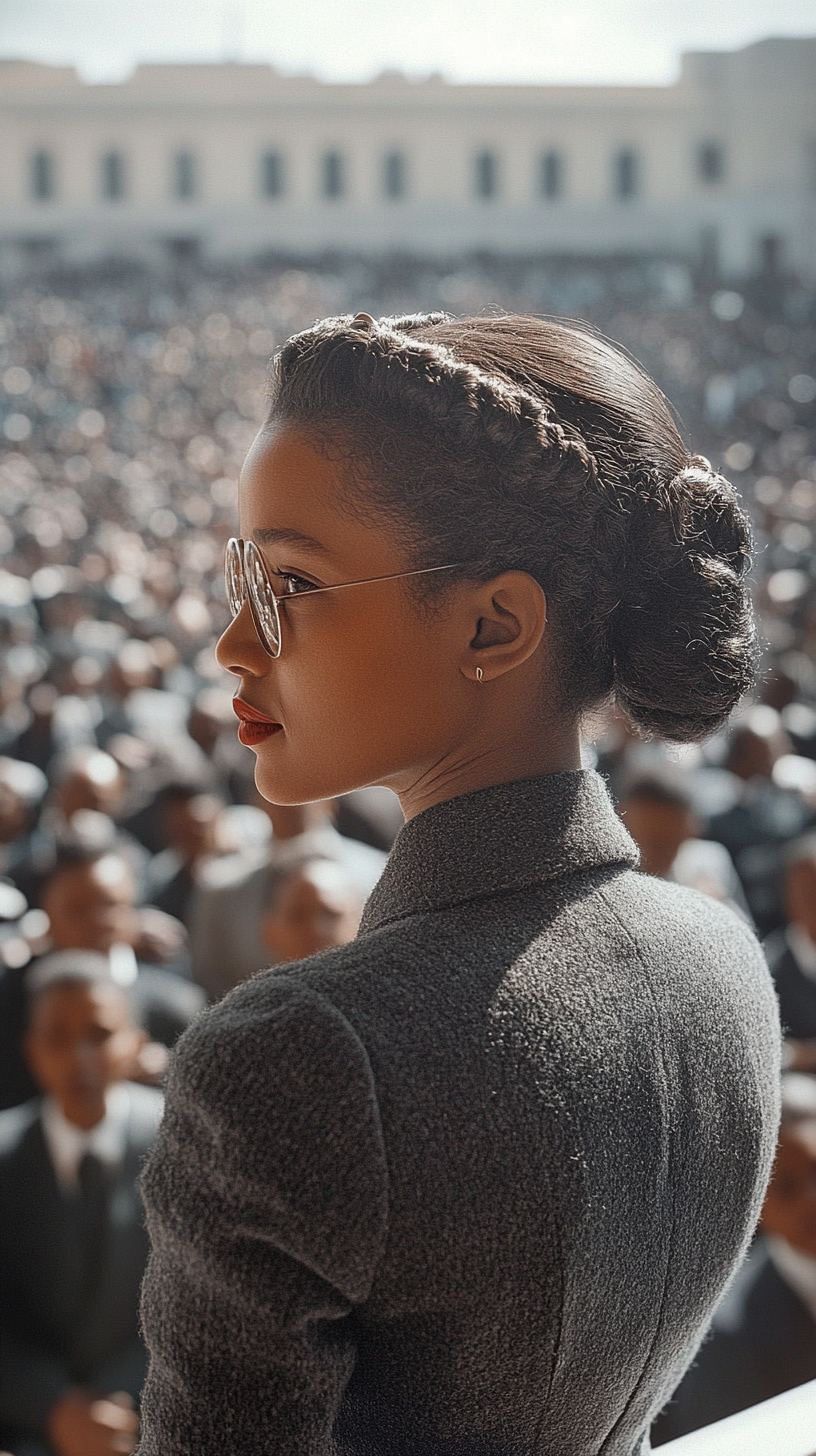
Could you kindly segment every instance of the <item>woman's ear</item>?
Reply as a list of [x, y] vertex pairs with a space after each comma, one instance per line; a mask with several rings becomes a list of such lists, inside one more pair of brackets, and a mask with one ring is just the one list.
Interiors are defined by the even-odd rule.
[[480, 682], [493, 681], [528, 660], [538, 648], [545, 630], [547, 619], [546, 599], [539, 583], [529, 573], [514, 571], [505, 573], [475, 587], [468, 606], [473, 628], [472, 635], [461, 663], [461, 671], [467, 678]]

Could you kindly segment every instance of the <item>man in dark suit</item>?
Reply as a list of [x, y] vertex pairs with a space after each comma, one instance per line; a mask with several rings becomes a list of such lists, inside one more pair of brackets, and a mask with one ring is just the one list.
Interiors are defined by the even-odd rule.
[[70, 750], [55, 760], [48, 771], [53, 787], [47, 799], [26, 859], [16, 864], [12, 877], [31, 904], [39, 906], [43, 888], [63, 854], [88, 840], [126, 858], [142, 894], [150, 855], [137, 839], [114, 820], [126, 792], [126, 777], [121, 766], [112, 755], [93, 747], [83, 746]]
[[270, 910], [262, 926], [262, 936], [277, 962], [284, 963], [304, 959], [330, 947], [346, 944], [356, 936], [365, 901], [355, 881], [343, 865], [331, 860], [316, 858], [294, 868], [282, 879], [275, 892]]
[[197, 865], [218, 853], [218, 824], [224, 808], [223, 800], [211, 793], [202, 792], [198, 784], [175, 782], [166, 786], [158, 796], [157, 802], [167, 846], [152, 859], [148, 874], [148, 895], [150, 903], [185, 925], [189, 925], [191, 904], [195, 890]]
[[71, 971], [62, 956], [44, 960], [29, 973], [30, 1019], [24, 1048], [42, 1097], [0, 1113], [0, 1445], [18, 1456], [107, 1456], [132, 1450], [138, 1434], [137, 1404], [145, 1372], [145, 1355], [138, 1331], [138, 1293], [148, 1251], [137, 1181], [141, 1161], [153, 1142], [163, 1108], [160, 1092], [127, 1081], [146, 1036], [136, 1025], [126, 993], [107, 976], [80, 963]]
[[777, 713], [764, 703], [751, 708], [730, 730], [725, 768], [731, 774], [735, 796], [730, 806], [710, 816], [707, 835], [727, 847], [742, 882], [751, 916], [761, 936], [770, 934], [784, 922], [783, 885], [787, 848], [792, 839], [808, 831], [814, 820], [813, 809], [800, 792], [782, 787], [773, 780], [774, 764], [792, 748]]
[[711, 1336], [666, 1409], [652, 1428], [652, 1445], [660, 1445], [816, 1378], [816, 1079], [791, 1072], [784, 1080], [782, 1125], [774, 1174], [765, 1199], [761, 1223], [763, 1236], [757, 1240], [713, 1320]]
[[[146, 934], [143, 918], [148, 907], [138, 907], [135, 881], [127, 862], [116, 852], [87, 850], [66, 855], [58, 864], [46, 886], [43, 903], [50, 920], [50, 936], [56, 951], [69, 952], [85, 951], [109, 962], [114, 979], [129, 987], [131, 998], [144, 1026], [153, 1042], [169, 1048], [204, 1003], [204, 994], [193, 983], [159, 964], [162, 946], [152, 947], [149, 926]], [[0, 976], [0, 1108], [13, 1106], [32, 1096], [36, 1089], [21, 1048], [26, 1009], [24, 969], [8, 967]], [[150, 1065], [161, 1073], [166, 1058]], [[155, 911], [162, 923], [170, 919]], [[170, 923], [183, 935], [183, 927]]]
[[812, 1048], [799, 1047], [795, 1065], [811, 1071], [811, 1061], [816, 1062], [816, 834], [809, 834], [792, 843], [787, 856], [784, 878], [784, 899], [787, 925], [769, 937], [765, 946], [779, 1001], [783, 1033], [795, 1042], [813, 1042]]
[[274, 828], [271, 841], [213, 861], [201, 869], [190, 909], [190, 933], [194, 977], [214, 1001], [270, 963], [274, 953], [264, 937], [263, 926], [281, 882], [290, 871], [307, 860], [324, 859], [342, 865], [364, 901], [378, 881], [387, 860], [384, 852], [338, 833], [333, 823], [334, 804], [327, 802], [280, 806], [262, 801]]

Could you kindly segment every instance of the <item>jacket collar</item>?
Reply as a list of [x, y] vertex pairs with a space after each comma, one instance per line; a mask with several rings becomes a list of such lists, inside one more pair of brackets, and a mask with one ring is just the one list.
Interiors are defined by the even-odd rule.
[[501, 784], [436, 804], [407, 823], [399, 833], [381, 878], [367, 902], [359, 933], [365, 934], [395, 920], [604, 866], [635, 867], [639, 851], [615, 814], [605, 783], [595, 771], [575, 770]]

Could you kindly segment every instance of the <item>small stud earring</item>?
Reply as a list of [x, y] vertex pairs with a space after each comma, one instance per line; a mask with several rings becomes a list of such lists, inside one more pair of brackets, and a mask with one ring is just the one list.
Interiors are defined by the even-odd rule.
[[476, 678], [479, 683], [483, 683], [483, 670], [480, 665], [476, 669]]

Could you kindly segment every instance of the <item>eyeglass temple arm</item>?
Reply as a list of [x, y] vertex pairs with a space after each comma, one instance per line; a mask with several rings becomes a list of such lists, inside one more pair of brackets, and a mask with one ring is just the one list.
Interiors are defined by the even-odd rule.
[[[445, 565], [429, 568], [415, 569], [407, 572], [391, 573], [371, 578], [360, 579], [350, 582], [340, 583], [320, 588], [312, 588], [309, 592], [295, 593], [276, 597], [278, 601], [288, 602], [299, 597], [313, 596], [322, 592], [337, 590], [363, 584], [368, 584], [391, 579], [397, 579], [453, 569], [463, 563], [450, 563]], [[270, 571], [273, 576], [283, 574]]]

